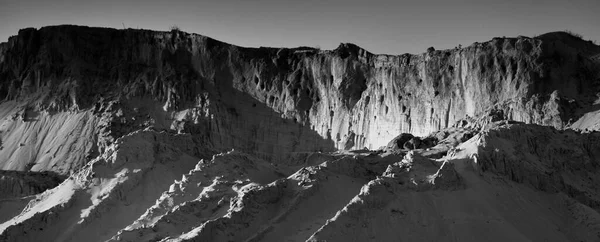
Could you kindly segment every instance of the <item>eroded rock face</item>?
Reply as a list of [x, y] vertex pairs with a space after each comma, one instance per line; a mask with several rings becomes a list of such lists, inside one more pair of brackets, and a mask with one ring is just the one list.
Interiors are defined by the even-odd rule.
[[[598, 63], [591, 57], [600, 53], [599, 47], [563, 33], [553, 33], [534, 38], [498, 38], [461, 49], [429, 51], [418, 55], [375, 55], [353, 44], [342, 44], [333, 51], [322, 51], [310, 48], [281, 49], [269, 48], [242, 48], [197, 35], [178, 31], [160, 32], [141, 30], [121, 30], [72, 26], [56, 26], [37, 29], [25, 29], [0, 46], [0, 98], [20, 102], [19, 108], [6, 114], [41, 112], [45, 115], [92, 110], [104, 126], [92, 131], [98, 135], [94, 142], [82, 144], [83, 150], [89, 150], [93, 158], [118, 137], [144, 127], [151, 127], [195, 134], [196, 140], [220, 150], [236, 148], [270, 159], [288, 152], [342, 149], [379, 148], [400, 133], [410, 133], [421, 136], [433, 131], [448, 127], [466, 116], [474, 116], [495, 106], [509, 119], [561, 128], [582, 113], [575, 112], [589, 106], [598, 86]], [[40, 170], [59, 170], [45, 163], [35, 167]], [[72, 168], [60, 167], [63, 173]]]

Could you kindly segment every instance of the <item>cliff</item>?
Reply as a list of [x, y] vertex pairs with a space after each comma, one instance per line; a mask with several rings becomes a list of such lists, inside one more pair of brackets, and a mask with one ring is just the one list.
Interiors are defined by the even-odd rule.
[[[494, 108], [502, 110], [508, 119], [564, 128], [592, 109], [600, 87], [599, 63], [594, 57], [600, 53], [600, 47], [562, 32], [550, 33], [536, 37], [500, 38], [462, 48], [447, 50], [429, 50], [424, 54], [375, 55], [353, 44], [343, 44], [331, 51], [304, 47], [291, 49], [261, 48], [243, 48], [198, 35], [179, 31], [165, 32], [132, 29], [122, 30], [73, 26], [52, 26], [39, 29], [24, 29], [0, 46], [0, 106], [3, 122], [0, 128], [3, 147], [0, 151], [3, 169], [53, 170], [63, 174], [81, 167], [121, 136], [146, 127], [192, 134], [197, 144], [221, 151], [236, 148], [269, 160], [292, 152], [342, 149], [379, 148], [400, 133], [423, 135], [453, 125], [456, 121]], [[45, 133], [33, 135], [32, 130], [44, 130]], [[70, 132], [64, 129], [67, 125], [76, 129]]]

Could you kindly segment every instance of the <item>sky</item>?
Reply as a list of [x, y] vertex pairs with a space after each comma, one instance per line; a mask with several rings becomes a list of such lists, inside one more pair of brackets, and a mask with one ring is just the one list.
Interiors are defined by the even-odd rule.
[[183, 31], [205, 35], [232, 44], [248, 47], [288, 47], [307, 46], [334, 49], [341, 43], [354, 43], [374, 53], [390, 54], [421, 53], [431, 46], [437, 49], [450, 49], [460, 44], [464, 46], [498, 37], [533, 36], [551, 31], [568, 30], [581, 34], [586, 39], [600, 41], [600, 0], [454, 0], [422, 0], [418, 1], [386, 0], [296, 0], [292, 1], [278, 0], [218, 0], [214, 1], [200, 0], [134, 0], [0, 0], [0, 42], [4, 42], [21, 28], [65, 24], [120, 28], [138, 28], [168, 31], [171, 26], [177, 26]]

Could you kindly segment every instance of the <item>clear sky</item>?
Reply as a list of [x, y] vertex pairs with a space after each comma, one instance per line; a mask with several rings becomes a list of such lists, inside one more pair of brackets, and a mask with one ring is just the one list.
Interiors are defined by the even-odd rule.
[[398, 54], [423, 52], [430, 46], [440, 49], [452, 48], [460, 44], [464, 45], [485, 41], [497, 36], [531, 36], [547, 32], [567, 29], [583, 35], [585, 39], [600, 41], [600, 0], [543, 0], [427, 0], [414, 1], [386, 0], [296, 0], [292, 1], [278, 0], [180, 0], [148, 0], [144, 1], [116, 0], [0, 0], [0, 42], [4, 42], [21, 28], [63, 24], [68, 24], [123, 28], [139, 28], [161, 30], [168, 30], [171, 25], [178, 25], [182, 31], [197, 33], [240, 46], [256, 47], [260, 46], [279, 47], [318, 46], [324, 49], [333, 49], [343, 42], [354, 43], [374, 53]]

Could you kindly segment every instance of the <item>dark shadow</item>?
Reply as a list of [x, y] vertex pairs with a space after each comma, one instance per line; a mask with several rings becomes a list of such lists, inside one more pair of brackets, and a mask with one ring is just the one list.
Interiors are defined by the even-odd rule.
[[[312, 108], [320, 99], [315, 89], [317, 80], [307, 75], [297, 76], [286, 86], [292, 72], [289, 65], [280, 65], [271, 58], [276, 58], [277, 49], [266, 48], [252, 49], [238, 49], [239, 53], [231, 50], [231, 46], [208, 38], [204, 44], [210, 51], [201, 57], [195, 55], [186, 49], [179, 48], [172, 54], [164, 54], [163, 63], [175, 69], [179, 78], [170, 82], [179, 97], [175, 104], [177, 111], [198, 106], [197, 99], [199, 94], [208, 93], [208, 98], [202, 102], [208, 103], [209, 110], [201, 120], [196, 123], [189, 120], [182, 123], [182, 132], [193, 134], [198, 144], [207, 144], [220, 151], [235, 149], [268, 160], [281, 158], [292, 152], [321, 151], [332, 151], [336, 150], [334, 141], [329, 137], [325, 138], [311, 128], [308, 118]], [[285, 93], [298, 93], [294, 97], [288, 96], [288, 100], [293, 98], [293, 112], [285, 114], [276, 111], [286, 100]], [[257, 71], [257, 76], [247, 75], [247, 63], [263, 62], [266, 66]], [[209, 62], [210, 72], [206, 73], [205, 66], [190, 63]], [[299, 57], [289, 53], [282, 58], [290, 60]], [[240, 56], [231, 56], [232, 52]]]
[[[47, 171], [40, 172], [26, 171], [0, 170], [0, 179], [3, 183], [3, 187], [8, 188], [0, 193], [0, 199], [13, 198], [22, 197], [41, 193], [49, 189], [51, 189], [57, 186], [65, 180], [68, 176], [61, 175], [55, 172]], [[19, 184], [19, 185], [12, 186], [10, 183]]]
[[199, 138], [207, 139], [216, 149], [224, 151], [234, 149], [268, 160], [272, 160], [284, 157], [291, 152], [321, 151], [325, 152], [336, 150], [334, 141], [323, 137], [314, 130], [292, 117], [285, 118], [266, 104], [259, 101], [248, 94], [234, 89], [224, 91], [224, 95], [232, 95], [228, 98], [223, 98], [212, 105], [210, 110], [212, 116], [205, 118], [202, 123], [194, 124], [186, 122], [183, 131], [194, 135]]
[[584, 113], [594, 112], [600, 110], [600, 104], [594, 104], [584, 109]]
[[23, 118], [22, 116], [23, 121], [28, 122], [33, 121], [37, 121], [39, 120], [38, 116], [40, 115], [40, 112], [31, 108], [27, 107], [23, 112]]

